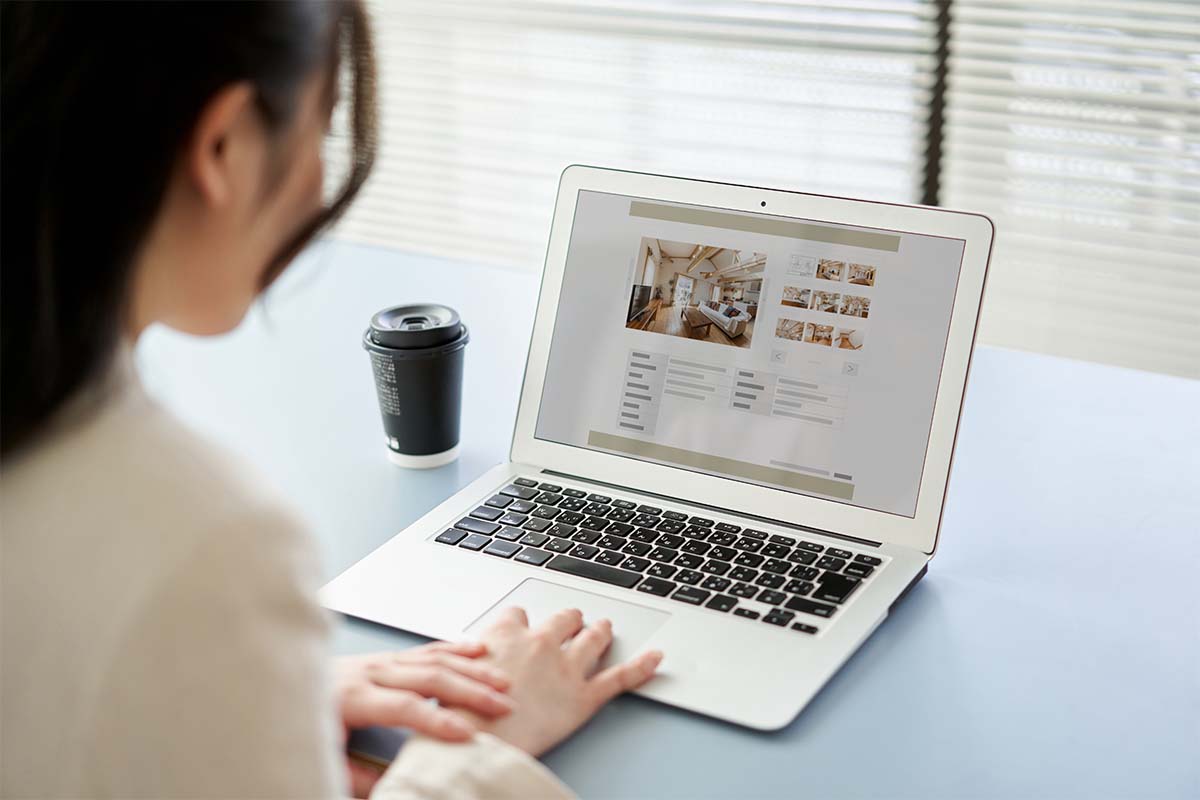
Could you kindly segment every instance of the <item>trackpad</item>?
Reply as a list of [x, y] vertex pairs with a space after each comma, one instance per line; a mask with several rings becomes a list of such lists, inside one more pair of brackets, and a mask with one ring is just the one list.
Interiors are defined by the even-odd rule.
[[606, 618], [612, 621], [614, 636], [613, 642], [600, 664], [600, 668], [626, 660], [643, 651], [649, 637], [671, 617], [670, 613], [530, 577], [508, 593], [464, 630], [475, 637], [490, 624], [506, 608], [518, 606], [526, 611], [531, 627], [538, 627], [552, 614], [563, 609], [576, 608], [582, 610], [585, 624]]

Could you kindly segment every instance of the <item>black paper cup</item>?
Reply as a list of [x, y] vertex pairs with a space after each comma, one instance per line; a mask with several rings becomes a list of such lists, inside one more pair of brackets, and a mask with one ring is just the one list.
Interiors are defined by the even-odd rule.
[[370, 356], [389, 457], [396, 465], [412, 468], [432, 468], [454, 461], [459, 455], [460, 418], [464, 351], [470, 335], [455, 310], [432, 303], [389, 307], [375, 314], [363, 336], [363, 345]]

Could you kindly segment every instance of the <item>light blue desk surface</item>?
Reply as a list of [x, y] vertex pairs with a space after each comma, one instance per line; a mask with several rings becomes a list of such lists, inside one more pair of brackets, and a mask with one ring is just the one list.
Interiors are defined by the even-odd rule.
[[[736, 798], [1199, 797], [1200, 776], [1200, 382], [982, 347], [976, 355], [938, 553], [926, 578], [793, 724], [777, 734], [758, 734], [632, 697], [619, 699], [545, 761], [577, 791], [589, 798]], [[154, 330], [138, 349], [147, 386], [193, 425], [239, 452], [287, 494], [318, 537], [331, 578], [506, 455], [537, 292], [534, 276], [329, 242], [294, 269], [240, 330], [218, 340], [198, 341]], [[386, 461], [369, 364], [358, 340], [370, 315], [387, 304], [437, 300], [459, 309], [471, 329], [465, 386], [463, 455], [457, 463], [430, 472], [404, 471]], [[349, 620], [337, 634], [340, 652], [406, 647], [418, 638]]]

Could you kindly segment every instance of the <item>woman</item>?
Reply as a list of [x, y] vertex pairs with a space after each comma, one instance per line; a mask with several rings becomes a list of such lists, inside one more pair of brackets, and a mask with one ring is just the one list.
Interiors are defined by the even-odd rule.
[[[569, 734], [612, 697], [649, 679], [661, 657], [656, 652], [591, 675], [612, 634], [606, 622], [584, 627], [577, 611], [564, 611], [534, 631], [516, 608], [475, 644], [443, 644], [339, 662], [335, 676], [326, 661], [328, 622], [314, 601], [318, 573], [311, 545], [281, 505], [143, 395], [129, 362], [132, 343], [153, 322], [201, 336], [229, 331], [304, 245], [341, 213], [366, 178], [374, 156], [373, 67], [367, 21], [358, 0], [283, 3], [5, 4], [2, 11], [3, 106], [2, 399], [2, 752], [0, 791], [6, 796], [337, 796], [350, 788], [341, 744], [347, 729], [375, 724], [408, 726], [419, 732], [374, 787], [373, 797], [559, 797], [567, 790], [533, 759]], [[323, 205], [321, 147], [340, 86], [347, 95], [353, 153], [346, 183]], [[354, 788], [365, 791], [374, 777], [358, 772]]]

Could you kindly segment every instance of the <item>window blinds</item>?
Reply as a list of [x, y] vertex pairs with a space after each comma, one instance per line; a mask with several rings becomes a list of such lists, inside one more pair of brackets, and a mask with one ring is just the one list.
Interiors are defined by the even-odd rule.
[[1200, 4], [1193, 2], [1002, 0], [955, 0], [951, 7], [950, 51], [941, 180], [941, 204], [984, 211], [994, 218], [998, 232], [981, 329], [984, 341], [1200, 377]]
[[340, 236], [398, 248], [530, 270], [541, 268], [559, 172], [569, 163], [584, 163], [804, 190], [911, 202], [921, 198], [928, 107], [936, 62], [936, 10], [928, 0], [848, 0], [832, 8], [817, 2], [690, 2], [686, 0], [504, 0], [443, 0], [436, 2], [387, 1], [372, 4], [380, 58], [381, 150], [375, 175], [336, 233]]

